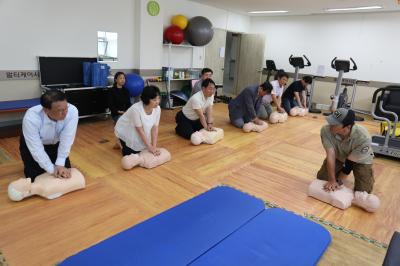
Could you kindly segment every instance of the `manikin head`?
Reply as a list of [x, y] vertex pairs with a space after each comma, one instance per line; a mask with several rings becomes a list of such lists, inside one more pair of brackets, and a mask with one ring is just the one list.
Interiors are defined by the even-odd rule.
[[31, 194], [30, 192], [32, 183], [30, 178], [21, 178], [11, 183], [8, 187], [8, 194], [10, 199], [14, 201], [20, 201], [26, 197], [30, 196]]
[[41, 97], [40, 102], [46, 115], [52, 120], [57, 121], [63, 120], [66, 118], [68, 110], [68, 103], [65, 95], [62, 91], [58, 90], [47, 90]]

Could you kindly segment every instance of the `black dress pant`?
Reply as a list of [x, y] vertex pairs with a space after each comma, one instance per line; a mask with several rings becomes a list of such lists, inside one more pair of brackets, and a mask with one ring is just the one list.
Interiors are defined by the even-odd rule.
[[[34, 159], [31, 154], [27, 146], [23, 135], [21, 133], [20, 140], [20, 152], [21, 158], [24, 164], [24, 173], [26, 178], [31, 178], [33, 182], [36, 177], [46, 172]], [[58, 149], [59, 143], [51, 145], [44, 145], [44, 148], [52, 163], [54, 164], [57, 158]], [[69, 157], [67, 157], [65, 163], [65, 167], [67, 168], [71, 168]]]
[[175, 119], [177, 124], [175, 130], [178, 135], [183, 137], [186, 139], [190, 139], [192, 134], [197, 131], [201, 130], [203, 127], [200, 121], [200, 119], [195, 120], [191, 120], [186, 117], [181, 110], [176, 115]]

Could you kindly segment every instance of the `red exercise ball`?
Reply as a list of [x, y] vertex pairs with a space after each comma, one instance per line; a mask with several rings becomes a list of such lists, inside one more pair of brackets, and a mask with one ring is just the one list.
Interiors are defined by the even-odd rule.
[[167, 28], [166, 29], [164, 33], [164, 39], [168, 42], [170, 42], [174, 44], [179, 44], [183, 42], [184, 38], [184, 34], [183, 30], [178, 27], [179, 26], [172, 25]]

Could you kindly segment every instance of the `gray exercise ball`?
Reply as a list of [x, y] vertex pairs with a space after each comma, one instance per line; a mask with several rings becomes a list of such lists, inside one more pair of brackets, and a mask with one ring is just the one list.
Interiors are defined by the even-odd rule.
[[201, 16], [197, 16], [190, 19], [187, 27], [185, 31], [187, 41], [192, 45], [195, 46], [203, 46], [207, 44], [212, 40], [214, 32], [212, 27], [212, 23], [206, 18]]

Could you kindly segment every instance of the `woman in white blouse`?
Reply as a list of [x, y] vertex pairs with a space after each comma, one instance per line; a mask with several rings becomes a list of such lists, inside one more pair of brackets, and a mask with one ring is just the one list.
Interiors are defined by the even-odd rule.
[[159, 105], [160, 101], [160, 91], [158, 87], [154, 86], [146, 86], [143, 91], [140, 97], [141, 101], [134, 104], [123, 114], [117, 122], [115, 128], [115, 134], [120, 140], [122, 147], [122, 155], [124, 156], [132, 154], [136, 154], [146, 149], [154, 155], [156, 156], [160, 155], [160, 150], [157, 146], [158, 130], [160, 118], [161, 110]]

